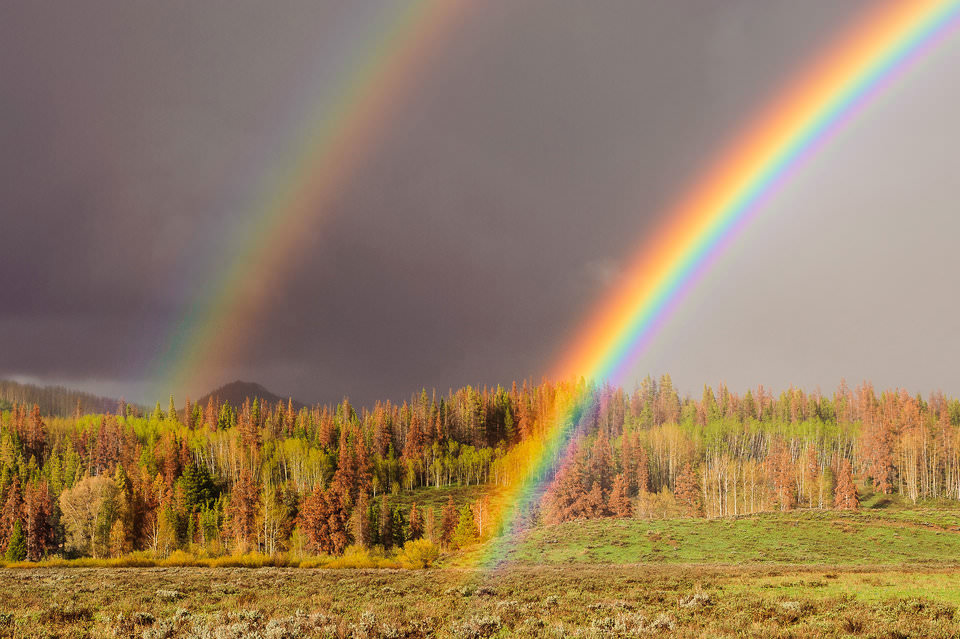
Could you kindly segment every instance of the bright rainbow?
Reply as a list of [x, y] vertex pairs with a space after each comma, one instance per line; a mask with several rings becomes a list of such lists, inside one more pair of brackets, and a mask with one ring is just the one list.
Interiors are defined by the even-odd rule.
[[245, 217], [246, 225], [231, 239], [229, 252], [180, 321], [155, 366], [152, 377], [159, 389], [182, 391], [199, 381], [205, 371], [213, 370], [254, 331], [266, 296], [290, 269], [302, 237], [324, 219], [328, 209], [359, 164], [374, 146], [390, 115], [418, 83], [426, 61], [449, 34], [468, 4], [460, 0], [413, 0], [386, 17], [386, 26], [368, 42], [358, 44], [359, 57], [348, 64], [338, 84], [328, 93], [339, 97], [310, 114], [298, 148], [291, 150], [288, 166], [273, 168], [278, 177]]
[[[903, 68], [949, 34], [960, 21], [960, 0], [907, 0], [887, 4], [871, 12], [795, 78], [713, 164], [666, 217], [668, 224], [640, 249], [618, 285], [589, 320], [553, 373], [553, 379], [579, 379], [616, 383], [708, 267], [722, 253], [758, 209], [795, 168]], [[508, 533], [489, 545], [477, 560], [482, 565], [494, 565], [503, 559], [517, 516], [541, 499], [550, 470], [570, 443], [580, 414], [592, 400], [591, 388], [582, 386], [565, 408], [560, 407], [543, 443], [505, 497], [501, 527]]]

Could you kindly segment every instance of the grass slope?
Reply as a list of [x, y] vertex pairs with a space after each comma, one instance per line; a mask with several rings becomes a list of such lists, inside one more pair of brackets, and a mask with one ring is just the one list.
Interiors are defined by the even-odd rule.
[[508, 554], [509, 560], [530, 564], [600, 563], [607, 564], [651, 563], [724, 564], [764, 563], [830, 565], [960, 564], [960, 518], [957, 511], [918, 509], [893, 511], [802, 511], [763, 514], [735, 519], [690, 519], [660, 520], [614, 519], [573, 522], [536, 528], [525, 535]]

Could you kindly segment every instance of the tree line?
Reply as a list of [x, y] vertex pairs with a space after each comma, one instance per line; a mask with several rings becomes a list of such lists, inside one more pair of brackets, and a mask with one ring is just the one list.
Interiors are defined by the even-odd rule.
[[936, 393], [925, 399], [897, 390], [877, 394], [868, 382], [852, 390], [843, 384], [830, 396], [790, 388], [776, 396], [761, 387], [739, 395], [722, 386], [704, 389], [700, 398], [680, 397], [668, 376], [645, 379], [632, 391], [578, 381], [511, 384], [510, 388], [461, 388], [443, 395], [422, 391], [401, 404], [383, 402], [357, 409], [346, 399], [335, 406], [294, 407], [291, 401], [264, 404], [255, 396], [236, 406], [211, 397], [205, 404], [159, 405], [150, 413], [123, 403], [110, 413], [86, 414], [79, 405], [69, 417], [46, 415], [37, 404], [14, 403], [0, 415], [0, 549], [8, 559], [38, 559], [48, 555], [107, 557], [138, 551], [161, 557], [177, 550], [213, 555], [248, 552], [341, 554], [350, 544], [390, 549], [421, 538], [446, 547], [462, 547], [496, 534], [496, 513], [488, 497], [457, 506], [450, 498], [440, 509], [413, 502], [422, 489], [484, 485], [492, 495], [535, 472], [547, 494], [526, 514], [532, 523], [610, 516], [733, 516], [778, 508], [857, 508], [857, 481], [880, 493], [899, 493], [914, 501], [931, 498], [960, 499], [960, 402]]
[[9, 380], [0, 380], [0, 412], [8, 410], [15, 404], [38, 405], [44, 415], [68, 416], [72, 414], [79, 401], [87, 412], [96, 413], [108, 413], [113, 412], [117, 405], [117, 400], [99, 396], [59, 386], [41, 386], [16, 382]]

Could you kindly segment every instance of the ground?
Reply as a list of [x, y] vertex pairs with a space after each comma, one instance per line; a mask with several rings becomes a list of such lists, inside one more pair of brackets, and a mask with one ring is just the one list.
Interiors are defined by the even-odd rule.
[[274, 637], [436, 637], [518, 636], [523, 637], [695, 636], [802, 637], [952, 637], [960, 633], [957, 609], [960, 574], [950, 569], [775, 567], [606, 566], [582, 565], [573, 570], [559, 567], [514, 567], [478, 578], [472, 571], [451, 568], [422, 571], [337, 571], [298, 569], [208, 569], [198, 568], [10, 570], [4, 574], [3, 631], [8, 636], [114, 637], [123, 636]]
[[421, 637], [567, 637], [665, 636], [676, 637], [960, 637], [960, 511], [940, 504], [921, 508], [907, 505], [848, 513], [812, 511], [766, 514], [728, 520], [603, 520], [539, 527], [519, 538], [502, 565], [474, 567], [483, 550], [445, 556], [438, 568], [417, 571], [257, 568], [150, 568], [146, 569], [52, 568], [8, 569], [1, 571], [0, 636], [123, 637]]

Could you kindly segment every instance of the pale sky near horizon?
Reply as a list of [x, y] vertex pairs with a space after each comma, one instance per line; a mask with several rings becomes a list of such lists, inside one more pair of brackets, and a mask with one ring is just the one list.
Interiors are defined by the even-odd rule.
[[[297, 268], [275, 292], [254, 336], [192, 396], [235, 378], [250, 380], [303, 401], [402, 399], [418, 389], [539, 379], [673, 200], [769, 95], [870, 3], [762, 1], [574, 2], [500, 0], [475, 10], [425, 66], [414, 94], [392, 109], [385, 132], [302, 247]], [[0, 30], [0, 199], [0, 377], [66, 385], [146, 402], [149, 372], [196, 291], [225, 256], [227, 230], [253, 214], [259, 185], [287, 161], [314, 103], [331, 99], [333, 69], [369, 24], [395, 3], [290, 2], [277, 6], [251, 1], [146, 4], [106, 0], [80, 4], [21, 1], [6, 4]], [[678, 309], [625, 382], [669, 371], [680, 390], [698, 396], [702, 385], [832, 388], [841, 380], [960, 395], [958, 318], [960, 141], [960, 34], [955, 33], [893, 82], [789, 179]]]

